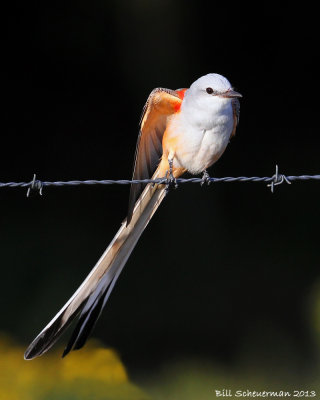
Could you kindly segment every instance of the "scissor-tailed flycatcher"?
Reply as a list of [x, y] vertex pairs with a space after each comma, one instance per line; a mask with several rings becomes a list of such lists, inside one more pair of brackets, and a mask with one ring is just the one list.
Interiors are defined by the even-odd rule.
[[[238, 98], [242, 96], [233, 89], [227, 79], [217, 74], [208, 74], [198, 79], [187, 89], [174, 90], [159, 88], [152, 91], [143, 110], [140, 132], [137, 143], [133, 179], [153, 179], [165, 177], [169, 173], [173, 179], [188, 171], [193, 174], [206, 173], [206, 169], [218, 160], [223, 153], [230, 139], [234, 135], [239, 118], [240, 105]], [[108, 299], [115, 284], [128, 258], [149, 221], [165, 196], [166, 190], [165, 185], [154, 185], [132, 184], [129, 200], [129, 207], [127, 219], [122, 225], [107, 249], [82, 284], [61, 310], [34, 340], [25, 352], [25, 359], [31, 359], [41, 355], [51, 348], [75, 317], [79, 316], [79, 320], [64, 352], [63, 357], [73, 349], [79, 349], [84, 345]]]

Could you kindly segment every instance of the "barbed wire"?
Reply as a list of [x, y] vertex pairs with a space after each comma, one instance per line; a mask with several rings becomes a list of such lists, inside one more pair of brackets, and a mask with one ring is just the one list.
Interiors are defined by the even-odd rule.
[[320, 175], [300, 175], [296, 176], [279, 174], [278, 165], [276, 165], [276, 170], [274, 175], [270, 177], [247, 177], [243, 176], [235, 177], [223, 177], [219, 178], [206, 176], [201, 178], [197, 177], [187, 178], [179, 178], [172, 180], [172, 178], [145, 179], [141, 180], [91, 180], [51, 181], [42, 181], [36, 178], [35, 173], [31, 182], [0, 182], [0, 188], [28, 188], [27, 193], [27, 197], [29, 197], [31, 191], [35, 191], [42, 195], [43, 188], [52, 186], [54, 187], [94, 185], [110, 185], [115, 184], [122, 185], [143, 183], [144, 184], [150, 183], [159, 184], [165, 184], [168, 188], [174, 183], [175, 187], [180, 184], [189, 183], [199, 183], [202, 185], [205, 183], [236, 182], [264, 182], [269, 184], [267, 186], [271, 188], [273, 194], [275, 186], [285, 183], [290, 184], [295, 181], [320, 180]]

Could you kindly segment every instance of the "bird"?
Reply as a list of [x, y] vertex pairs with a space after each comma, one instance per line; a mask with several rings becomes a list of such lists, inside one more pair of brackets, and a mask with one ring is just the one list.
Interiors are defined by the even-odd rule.
[[140, 129], [136, 147], [132, 180], [156, 179], [165, 178], [167, 183], [131, 183], [127, 217], [109, 245], [87, 277], [65, 305], [31, 343], [25, 352], [24, 357], [28, 361], [47, 352], [61, 336], [74, 319], [79, 317], [74, 329], [61, 357], [66, 356], [69, 352], [83, 347], [92, 331], [111, 293], [118, 278], [137, 242], [153, 215], [168, 192], [168, 185], [173, 184], [177, 178], [186, 172], [196, 175], [203, 174], [203, 182], [209, 182], [208, 168], [216, 162], [224, 152], [230, 140], [235, 134], [240, 114], [240, 105], [239, 98], [243, 96], [234, 89], [225, 77], [216, 73], [209, 73], [196, 80], [187, 88], [174, 90], [163, 88], [156, 88], [150, 94], [144, 106], [140, 122]]

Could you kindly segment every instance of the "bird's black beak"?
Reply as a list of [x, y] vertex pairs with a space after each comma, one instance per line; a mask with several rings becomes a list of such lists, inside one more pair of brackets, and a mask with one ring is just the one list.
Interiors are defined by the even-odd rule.
[[226, 92], [219, 95], [220, 97], [229, 98], [241, 98], [242, 96], [241, 94], [237, 92], [232, 89], [231, 89]]

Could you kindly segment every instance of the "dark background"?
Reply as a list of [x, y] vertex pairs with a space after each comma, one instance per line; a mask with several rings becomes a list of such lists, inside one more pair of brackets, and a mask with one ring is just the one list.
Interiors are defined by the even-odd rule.
[[[1, 135], [0, 181], [31, 181], [34, 172], [41, 180], [130, 179], [140, 112], [149, 93], [156, 86], [172, 88], [188, 87], [195, 79], [209, 72], [222, 73], [243, 94], [240, 123], [237, 133], [222, 158], [209, 172], [215, 176], [272, 176], [277, 162], [286, 175], [319, 174], [319, 66], [316, 61], [318, 50], [316, 11], [306, 5], [276, 5], [266, 2], [248, 6], [226, 2], [180, 1], [93, 1], [70, 2], [12, 2], [8, 13], [8, 41], [2, 58], [3, 104], [6, 123]], [[106, 345], [116, 348], [129, 368], [153, 368], [170, 359], [192, 356], [203, 357], [232, 366], [247, 358], [253, 366], [282, 365], [298, 372], [309, 370], [316, 362], [310, 298], [319, 276], [319, 182], [303, 182], [279, 186], [273, 195], [265, 184], [217, 184], [202, 188], [198, 185], [182, 185], [168, 196], [140, 240], [126, 267], [94, 332]], [[27, 345], [61, 307], [85, 277], [112, 238], [126, 214], [129, 186], [44, 188], [42, 196], [25, 197], [26, 189], [0, 189], [1, 285], [0, 302], [2, 306], [0, 329]]]

